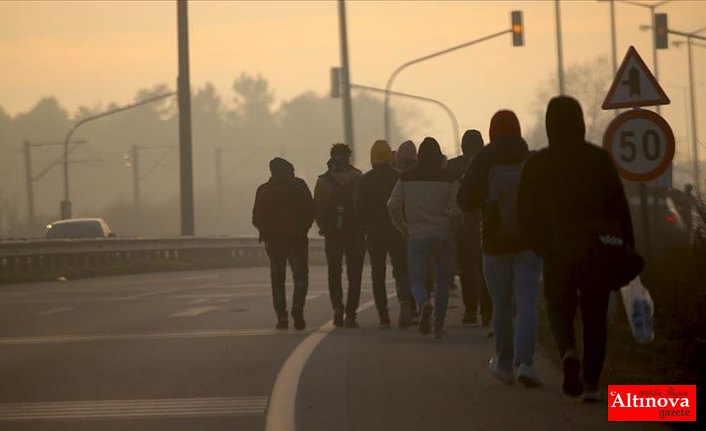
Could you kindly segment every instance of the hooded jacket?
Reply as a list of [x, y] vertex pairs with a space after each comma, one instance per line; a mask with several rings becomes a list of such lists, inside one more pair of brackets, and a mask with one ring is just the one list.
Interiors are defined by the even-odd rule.
[[417, 165], [401, 173], [399, 180], [396, 184], [387, 203], [387, 207], [393, 223], [400, 231], [407, 231], [410, 239], [433, 237], [444, 237], [452, 235], [460, 216], [460, 211], [456, 205], [455, 198], [458, 187], [452, 175], [443, 167], [444, 157], [436, 140], [432, 138], [425, 138], [419, 148]]
[[395, 162], [396, 167], [401, 171], [408, 169], [415, 165], [417, 162], [417, 150], [414, 143], [409, 140], [402, 142], [398, 148], [394, 156]]
[[362, 175], [361, 171], [351, 165], [349, 161], [350, 149], [346, 155], [336, 151], [335, 146], [331, 153], [331, 157], [327, 163], [328, 171], [318, 177], [315, 187], [314, 194], [314, 199], [316, 210], [316, 220], [320, 233], [326, 236], [326, 212], [333, 194], [337, 189], [335, 185], [326, 177], [331, 176], [339, 185], [350, 185], [354, 191], [356, 187], [356, 183]]
[[478, 130], [470, 129], [463, 134], [461, 145], [462, 155], [449, 160], [446, 167], [449, 172], [453, 175], [456, 180], [461, 180], [466, 171], [471, 160], [483, 148], [484, 142], [481, 134]]
[[274, 158], [270, 163], [271, 176], [269, 181], [258, 187], [252, 214], [252, 223], [258, 229], [260, 241], [286, 241], [305, 237], [314, 220], [314, 203], [309, 189], [305, 182], [294, 175], [294, 166], [286, 160], [281, 158]]
[[530, 248], [524, 237], [510, 239], [498, 237], [499, 216], [487, 202], [489, 195], [489, 178], [491, 170], [495, 165], [513, 165], [521, 163], [526, 159], [529, 153], [528, 145], [521, 136], [521, 130], [518, 119], [512, 111], [502, 110], [496, 113], [491, 120], [489, 135], [491, 140], [489, 144], [485, 146], [471, 162], [462, 181], [457, 198], [459, 207], [465, 211], [482, 210], [482, 248], [485, 253], [491, 255], [513, 254]]
[[390, 235], [399, 235], [390, 218], [387, 208], [387, 202], [399, 177], [399, 173], [393, 166], [393, 159], [392, 152], [387, 142], [383, 140], [377, 140], [371, 148], [371, 161], [372, 169], [366, 173], [359, 179], [356, 193], [355, 204], [356, 215], [364, 230], [369, 237], [384, 238]]
[[601, 148], [585, 141], [585, 127], [580, 103], [571, 97], [560, 96], [551, 100], [546, 111], [546, 130], [550, 146], [533, 154], [527, 161], [524, 167], [518, 194], [518, 216], [520, 224], [527, 235], [532, 249], [544, 259], [552, 261], [550, 246], [556, 221], [560, 219], [563, 223], [600, 222], [619, 222], [625, 241], [634, 246], [634, 237], [630, 214], [622, 183], [612, 160], [607, 152]]

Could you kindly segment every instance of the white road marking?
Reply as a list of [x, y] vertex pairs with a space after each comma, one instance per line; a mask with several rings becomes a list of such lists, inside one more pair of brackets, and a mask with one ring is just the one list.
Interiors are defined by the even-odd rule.
[[169, 317], [175, 318], [178, 317], [195, 317], [210, 312], [224, 309], [223, 307], [215, 306], [201, 306], [199, 307], [191, 307], [172, 313]]
[[37, 313], [39, 315], [43, 316], [55, 314], [74, 309], [74, 307], [59, 307], [47, 310]]
[[[335, 329], [333, 321], [329, 321], [321, 326], [300, 343], [290, 355], [280, 370], [273, 386], [266, 415], [265, 431], [295, 431], [296, 425], [295, 409], [298, 386], [301, 374], [310, 356], [322, 340]], [[374, 305], [374, 301], [370, 301], [361, 305], [358, 310], [360, 312]], [[388, 298], [394, 296], [390, 294]]]
[[195, 398], [173, 399], [116, 400], [19, 403], [0, 404], [0, 421], [21, 420], [78, 419], [118, 418], [141, 417], [170, 416], [215, 416], [238, 415], [258, 415], [263, 414], [267, 405], [267, 397], [230, 397], [226, 398]]
[[0, 338], [0, 346], [5, 345], [21, 345], [44, 344], [69, 343], [113, 341], [128, 341], [151, 340], [182, 339], [228, 337], [240, 337], [261, 336], [284, 335], [300, 335], [310, 332], [304, 331], [290, 331], [271, 329], [243, 329], [239, 330], [229, 329], [216, 329], [212, 330], [189, 331], [179, 332], [143, 333], [68, 335], [39, 336], [31, 337], [10, 337]]
[[221, 278], [217, 275], [202, 275], [198, 276], [194, 276], [184, 277], [180, 279], [182, 280], [191, 280], [208, 279], [212, 279]]

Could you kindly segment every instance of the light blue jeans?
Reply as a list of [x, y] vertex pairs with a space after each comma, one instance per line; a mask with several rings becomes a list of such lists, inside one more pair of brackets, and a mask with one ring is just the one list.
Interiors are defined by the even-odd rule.
[[443, 327], [448, 306], [449, 292], [453, 279], [453, 241], [450, 235], [446, 237], [433, 237], [408, 239], [408, 263], [412, 293], [420, 308], [429, 301], [429, 293], [427, 289], [427, 284], [429, 277], [429, 264], [432, 259], [435, 265], [436, 281], [434, 308], [435, 306], [434, 321], [436, 326]]
[[[538, 256], [529, 250], [518, 253], [498, 256], [483, 255], [484, 272], [486, 280], [493, 302], [493, 328], [495, 336], [495, 348], [498, 365], [503, 371], [512, 372], [513, 367], [523, 363], [532, 367], [537, 327], [537, 298], [539, 293], [542, 262]], [[513, 304], [516, 311], [516, 324], [513, 331]]]

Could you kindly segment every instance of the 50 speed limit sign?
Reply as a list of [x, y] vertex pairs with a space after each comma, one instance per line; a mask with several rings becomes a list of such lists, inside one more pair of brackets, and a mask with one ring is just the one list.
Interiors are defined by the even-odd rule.
[[610, 123], [604, 135], [603, 146], [611, 155], [622, 178], [633, 181], [642, 182], [656, 178], [666, 170], [672, 161], [675, 150], [675, 141], [673, 133], [667, 122], [660, 116], [652, 111], [644, 110], [632, 110], [621, 114]]

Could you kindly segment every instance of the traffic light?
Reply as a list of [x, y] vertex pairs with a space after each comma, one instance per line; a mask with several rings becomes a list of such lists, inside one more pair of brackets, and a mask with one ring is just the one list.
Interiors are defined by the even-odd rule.
[[331, 82], [330, 97], [335, 98], [341, 98], [341, 81], [340, 83], [341, 68], [337, 67], [332, 67], [330, 71], [331, 78]]
[[654, 32], [654, 41], [656, 49], [668, 49], [668, 34], [667, 13], [655, 13]]
[[524, 38], [523, 33], [524, 31], [522, 19], [522, 11], [512, 11], [511, 15], [513, 46], [523, 46], [524, 42]]

